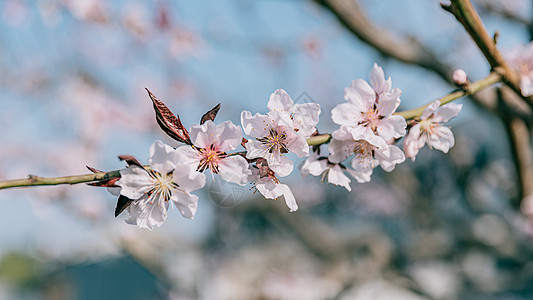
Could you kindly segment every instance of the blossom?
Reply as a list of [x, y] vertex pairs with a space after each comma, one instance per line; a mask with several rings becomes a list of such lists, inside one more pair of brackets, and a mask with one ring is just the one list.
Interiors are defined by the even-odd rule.
[[456, 104], [452, 103], [440, 106], [440, 101], [436, 100], [428, 105], [423, 112], [419, 122], [414, 125], [410, 130], [404, 141], [403, 148], [407, 157], [412, 159], [414, 161], [416, 156], [421, 148], [427, 143], [429, 147], [437, 149], [445, 153], [454, 145], [454, 137], [452, 131], [447, 127], [440, 124], [445, 123], [458, 115], [462, 107], [462, 104]]
[[326, 180], [330, 183], [341, 186], [345, 187], [349, 191], [351, 191], [350, 183], [351, 181], [344, 173], [342, 168], [340, 164], [331, 162], [325, 157], [319, 157], [318, 152], [313, 152], [304, 162], [301, 167], [301, 173], [304, 177], [310, 174], [314, 176], [318, 176], [322, 175], [322, 179]]
[[287, 93], [283, 89], [279, 89], [272, 93], [266, 107], [271, 111], [277, 112], [280, 117], [287, 126], [293, 127], [295, 131], [307, 138], [313, 134], [316, 130], [316, 126], [319, 121], [319, 117], [321, 109], [319, 103], [311, 103], [295, 104]]
[[527, 97], [533, 95], [533, 42], [528, 43], [530, 44], [524, 46], [520, 45], [508, 51], [505, 55], [510, 66], [517, 72], [520, 77], [520, 88], [523, 95]]
[[201, 125], [192, 125], [190, 132], [190, 136], [193, 147], [188, 145], [180, 147], [176, 150], [184, 157], [182, 163], [190, 165], [197, 171], [202, 172], [209, 168], [213, 174], [219, 174], [223, 180], [235, 183], [241, 185], [246, 185], [248, 181], [248, 177], [250, 173], [246, 159], [239, 155], [228, 155], [227, 152], [235, 149], [240, 145], [242, 138], [242, 132], [240, 126], [235, 125], [230, 121], [226, 121], [216, 126], [213, 121], [209, 120]]
[[[401, 116], [397, 115], [393, 115], [400, 103], [401, 90], [397, 88], [391, 89], [391, 78], [385, 79], [383, 69], [375, 63], [370, 74], [370, 86], [366, 81], [359, 79], [352, 82], [351, 86], [346, 88], [344, 97], [348, 102], [337, 105], [332, 111], [332, 120], [348, 130], [354, 139], [366, 139], [373, 135], [377, 135], [386, 141], [403, 136], [406, 132], [406, 120]], [[337, 131], [332, 134], [334, 138], [338, 133]]]
[[295, 199], [293, 194], [289, 186], [280, 182], [278, 178], [276, 178], [275, 174], [269, 167], [267, 163], [264, 159], [261, 159], [255, 164], [259, 167], [255, 167], [251, 168], [252, 174], [250, 177], [250, 181], [255, 182], [254, 187], [266, 198], [275, 200], [283, 195], [286, 203], [292, 213], [297, 210], [298, 206]]
[[295, 129], [291, 123], [287, 123], [283, 112], [270, 111], [267, 115], [256, 113], [253, 117], [249, 111], [243, 111], [241, 114], [241, 121], [245, 133], [253, 139], [248, 140], [245, 145], [247, 152], [246, 157], [250, 159], [257, 158], [265, 158], [268, 162], [268, 164], [272, 170], [282, 177], [289, 175], [293, 169], [293, 161], [284, 155], [290, 153], [294, 153], [299, 157], [304, 157], [309, 155], [309, 148], [305, 137], [294, 130]]
[[375, 167], [379, 165], [387, 172], [392, 171], [396, 165], [404, 161], [405, 156], [401, 149], [396, 146], [387, 144], [383, 139], [377, 136], [370, 136], [366, 139], [353, 139], [350, 132], [345, 129], [341, 128], [338, 135], [339, 139], [333, 138], [330, 143], [328, 148], [330, 153], [328, 159], [334, 163], [339, 163], [351, 157], [352, 157], [351, 165], [352, 169], [347, 168], [347, 172], [355, 178], [360, 184], [369, 181]]
[[126, 222], [151, 230], [155, 227], [159, 227], [166, 219], [170, 201], [171, 200], [185, 218], [192, 218], [196, 213], [198, 196], [190, 194], [193, 191], [202, 188], [206, 182], [205, 175], [196, 171], [193, 167], [187, 164], [180, 164], [182, 158], [176, 150], [160, 141], [156, 141], [150, 148], [149, 170], [136, 165], [131, 165], [127, 168], [120, 171], [121, 177], [115, 184], [121, 187], [120, 194], [132, 200], [132, 204], [127, 208], [130, 215]]

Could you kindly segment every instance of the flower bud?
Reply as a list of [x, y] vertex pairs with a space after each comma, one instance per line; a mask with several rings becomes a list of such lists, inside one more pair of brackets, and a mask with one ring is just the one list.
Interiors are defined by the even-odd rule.
[[467, 75], [464, 70], [460, 69], [458, 69], [454, 71], [452, 77], [453, 81], [457, 86], [462, 87], [466, 86], [468, 84], [468, 80]]

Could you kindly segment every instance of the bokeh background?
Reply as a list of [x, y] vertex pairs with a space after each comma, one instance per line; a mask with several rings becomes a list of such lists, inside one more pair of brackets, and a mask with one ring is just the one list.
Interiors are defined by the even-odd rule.
[[[464, 110], [451, 124], [457, 143], [448, 155], [424, 147], [415, 162], [407, 161], [388, 174], [376, 168], [371, 183], [358, 184], [352, 179], [352, 192], [320, 182], [320, 178], [301, 178], [297, 171], [287, 179], [301, 208], [290, 214], [283, 201], [264, 200], [250, 190], [211, 181], [200, 193], [199, 210], [193, 220], [183, 219], [175, 209], [163, 226], [151, 232], [124, 223], [125, 216], [113, 217], [115, 198], [102, 188], [81, 185], [0, 190], [0, 299], [482, 299], [533, 299], [533, 232], [524, 205], [527, 188], [522, 184], [513, 145], [518, 140], [531, 141], [531, 119], [526, 119], [526, 135], [514, 135], [502, 110], [495, 87], [471, 99], [460, 99]], [[197, 123], [204, 112], [222, 102], [217, 121], [230, 120], [239, 125], [241, 111], [265, 112], [269, 94], [282, 87], [298, 102], [318, 102], [323, 109], [318, 129], [327, 133], [335, 129], [329, 111], [343, 100], [343, 90], [353, 79], [367, 78], [374, 61], [381, 65], [396, 87], [402, 89], [402, 110], [418, 107], [452, 91], [451, 71], [462, 67], [473, 81], [483, 78], [490, 70], [482, 55], [454, 17], [440, 8], [439, 1], [415, 0], [356, 1], [264, 0], [198, 1], [1, 0], [0, 11], [0, 180], [23, 178], [29, 174], [59, 176], [89, 173], [85, 165], [108, 171], [123, 167], [116, 155], [131, 154], [146, 163], [150, 144], [159, 139], [176, 146], [157, 126], [145, 86], [167, 104], [189, 126]], [[531, 1], [478, 0], [474, 2], [490, 33], [499, 31], [498, 45], [503, 50], [527, 43], [531, 37]], [[409, 60], [396, 55], [404, 50], [415, 54]]]

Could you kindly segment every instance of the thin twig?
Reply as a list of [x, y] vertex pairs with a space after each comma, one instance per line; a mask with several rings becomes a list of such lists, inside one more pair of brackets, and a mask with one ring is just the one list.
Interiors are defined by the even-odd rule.
[[103, 181], [111, 179], [120, 177], [119, 169], [114, 171], [94, 173], [92, 174], [79, 175], [56, 177], [42, 177], [34, 175], [29, 175], [28, 178], [4, 181], [0, 181], [0, 189], [12, 188], [15, 187], [38, 186], [52, 185], [85, 183], [99, 181]]
[[[493, 72], [486, 77], [478, 81], [469, 84], [468, 88], [463, 90], [458, 90], [451, 93], [439, 99], [442, 105], [443, 105], [459, 98], [473, 94], [494, 85], [502, 80], [501, 75]], [[400, 112], [395, 113], [402, 116], [408, 120], [417, 118], [421, 116], [424, 110], [429, 104], [427, 104], [418, 108], [406, 111]]]

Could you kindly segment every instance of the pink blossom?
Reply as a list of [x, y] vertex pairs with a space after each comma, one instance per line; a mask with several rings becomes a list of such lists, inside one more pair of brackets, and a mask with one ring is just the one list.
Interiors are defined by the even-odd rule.
[[[386, 141], [403, 136], [406, 132], [406, 120], [401, 116], [393, 114], [401, 102], [400, 97], [401, 91], [397, 88], [391, 89], [391, 78], [385, 80], [384, 73], [381, 67], [375, 64], [370, 74], [370, 86], [366, 81], [359, 79], [352, 82], [351, 86], [345, 89], [345, 98], [348, 102], [337, 105], [332, 111], [332, 120], [343, 127], [352, 135], [353, 139], [365, 139], [370, 136], [377, 135]], [[335, 131], [332, 136], [335, 138], [339, 131]]]
[[510, 66], [517, 72], [520, 77], [520, 88], [523, 96], [529, 96], [533, 95], [533, 41], [526, 46], [520, 45], [506, 52], [505, 55], [507, 59]]
[[271, 169], [278, 175], [282, 177], [287, 176], [293, 171], [293, 161], [284, 155], [288, 153], [294, 153], [299, 157], [304, 157], [309, 155], [309, 148], [305, 137], [297, 133], [291, 123], [287, 124], [284, 114], [273, 111], [269, 112], [267, 116], [257, 113], [253, 117], [249, 111], [243, 111], [241, 114], [241, 120], [243, 127], [245, 133], [252, 138], [245, 145], [247, 152], [246, 157], [250, 159], [261, 157], [266, 159]]
[[301, 167], [301, 172], [302, 176], [308, 176], [309, 174], [314, 176], [318, 176], [322, 175], [322, 179], [327, 181], [329, 183], [345, 187], [349, 191], [351, 191], [350, 182], [352, 181], [344, 174], [343, 169], [339, 163], [333, 163], [328, 160], [327, 157], [321, 157], [314, 151], [310, 156], [310, 157], [305, 160]]
[[193, 125], [190, 131], [191, 140], [194, 146], [187, 145], [178, 148], [177, 152], [183, 155], [184, 159], [182, 163], [191, 165], [196, 170], [202, 172], [209, 168], [213, 174], [218, 174], [226, 181], [233, 182], [240, 185], [245, 185], [248, 181], [248, 177], [250, 173], [246, 159], [239, 155], [228, 155], [227, 152], [235, 149], [240, 145], [242, 138], [242, 132], [240, 126], [236, 126], [231, 121], [226, 121], [216, 126], [211, 120], [207, 120], [203, 125]]
[[458, 115], [462, 107], [462, 104], [456, 104], [452, 103], [440, 106], [440, 101], [436, 100], [427, 106], [421, 116], [421, 120], [412, 127], [405, 139], [403, 147], [407, 157], [412, 159], [414, 161], [416, 156], [421, 148], [427, 143], [429, 147], [437, 149], [445, 153], [447, 153], [454, 144], [454, 137], [452, 131], [447, 127], [440, 124], [445, 123]]
[[150, 148], [149, 170], [135, 165], [120, 171], [121, 177], [115, 184], [121, 187], [120, 194], [132, 200], [132, 204], [127, 208], [130, 215], [126, 222], [151, 230], [155, 227], [159, 227], [166, 219], [170, 200], [174, 203], [182, 215], [187, 218], [193, 218], [197, 208], [198, 196], [190, 193], [201, 188], [206, 184], [205, 175], [198, 172], [188, 164], [179, 164], [184, 159], [176, 150], [160, 141], [156, 141]]

